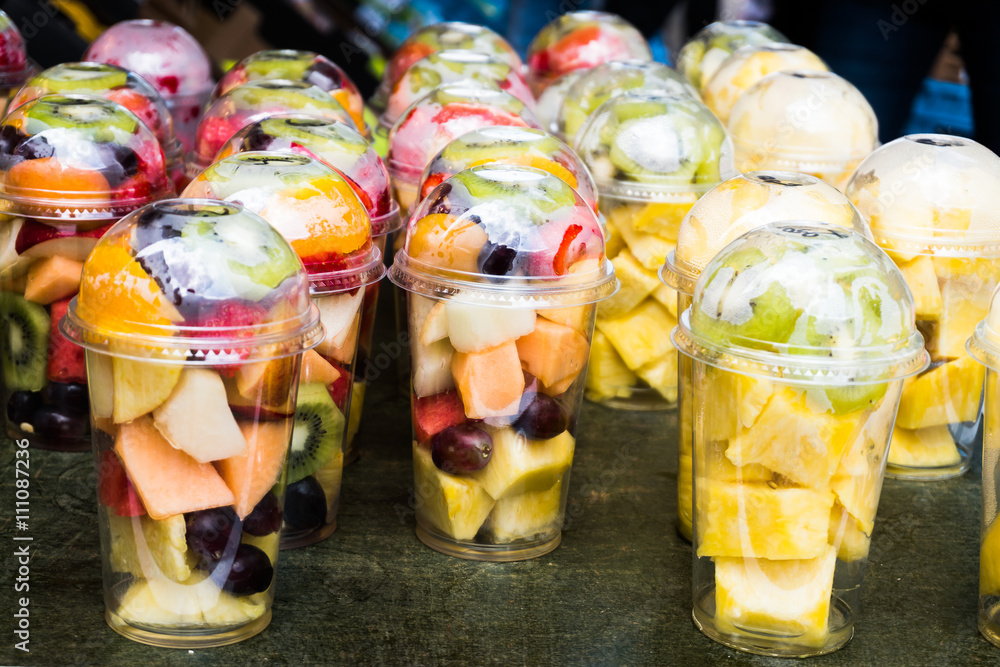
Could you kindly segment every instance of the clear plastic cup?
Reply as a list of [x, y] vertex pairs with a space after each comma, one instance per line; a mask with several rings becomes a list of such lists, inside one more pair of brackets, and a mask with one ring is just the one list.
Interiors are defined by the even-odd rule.
[[543, 127], [550, 133], [565, 141], [565, 137], [560, 135], [559, 128], [559, 116], [562, 105], [568, 92], [572, 85], [587, 73], [590, 69], [584, 68], [568, 72], [555, 80], [536, 98], [535, 112]]
[[[743, 234], [769, 223], [800, 219], [816, 221], [847, 228], [867, 238], [872, 238], [865, 221], [848, 199], [837, 189], [814, 177], [795, 172], [750, 172], [725, 181], [706, 193], [691, 207], [678, 228], [676, 249], [669, 254], [659, 273], [662, 282], [677, 293], [676, 312], [682, 313], [690, 307], [696, 284], [706, 265], [727, 245]], [[690, 541], [692, 532], [692, 452], [693, 426], [697, 419], [703, 419], [704, 404], [693, 404], [692, 359], [684, 354], [678, 356], [678, 482], [678, 532]], [[620, 358], [611, 358], [622, 365]]]
[[701, 92], [719, 67], [730, 55], [740, 48], [747, 45], [762, 45], [776, 42], [787, 43], [787, 38], [769, 25], [755, 21], [734, 20], [714, 22], [705, 27], [687, 42], [678, 54], [677, 65], [679, 71]]
[[652, 53], [642, 34], [632, 25], [617, 15], [603, 12], [586, 10], [564, 13], [551, 21], [539, 31], [528, 47], [528, 81], [537, 97], [559, 77], [573, 70], [592, 67], [614, 60], [653, 60]]
[[167, 177], [162, 150], [151, 130], [125, 108], [101, 97], [77, 95], [49, 95], [20, 106], [0, 121], [0, 285], [0, 390], [7, 419], [7, 432], [13, 439], [27, 439], [34, 448], [83, 451], [90, 447], [85, 363], [82, 351], [58, 335], [57, 324], [79, 287], [83, 263], [102, 235], [123, 215], [150, 202], [174, 194]]
[[400, 77], [390, 91], [386, 108], [380, 119], [380, 125], [388, 131], [406, 110], [416, 101], [440, 85], [459, 83], [499, 88], [519, 99], [530, 108], [534, 108], [535, 100], [524, 78], [521, 68], [513, 67], [502, 59], [480, 53], [456, 50], [447, 50], [435, 52], [413, 63]]
[[342, 122], [358, 130], [349, 112], [330, 94], [307, 82], [275, 79], [268, 79], [241, 84], [218, 99], [209, 107], [199, 122], [194, 152], [188, 155], [186, 170], [187, 178], [192, 179], [211, 164], [219, 150], [242, 128], [254, 122], [270, 116], [281, 114], [304, 114]]
[[309, 272], [312, 295], [326, 330], [326, 338], [304, 357], [292, 448], [281, 547], [290, 548], [318, 542], [335, 532], [342, 474], [347, 444], [347, 416], [351, 414], [360, 326], [368, 286], [379, 281], [386, 271], [379, 252], [373, 244], [368, 214], [347, 180], [331, 168], [308, 156], [267, 152], [243, 152], [218, 161], [193, 180], [182, 194], [186, 197], [217, 199], [239, 203], [266, 220], [287, 239]]
[[626, 94], [610, 99], [592, 114], [577, 139], [577, 151], [594, 176], [600, 196], [600, 209], [608, 221], [607, 251], [623, 287], [615, 296], [600, 304], [587, 381], [587, 399], [612, 407], [637, 410], [668, 409], [677, 403], [677, 354], [668, 336], [676, 321], [677, 298], [673, 291], [659, 283], [657, 272], [675, 245], [680, 221], [702, 194], [733, 174], [731, 144], [721, 124], [701, 102], [688, 97]]
[[413, 362], [411, 392], [414, 429], [415, 505], [418, 537], [428, 546], [449, 555], [476, 560], [507, 561], [536, 557], [555, 549], [560, 540], [596, 302], [611, 295], [617, 287], [612, 266], [605, 258], [603, 236], [592, 208], [565, 182], [539, 169], [503, 165], [472, 167], [441, 184], [417, 207], [408, 226], [405, 245], [390, 268], [390, 279], [408, 292], [408, 313]]
[[122, 105], [137, 116], [156, 136], [164, 153], [168, 173], [176, 185], [183, 176], [183, 152], [181, 144], [175, 135], [172, 117], [161, 94], [141, 76], [117, 66], [101, 63], [77, 62], [58, 65], [32, 76], [11, 100], [9, 109], [13, 110], [30, 101], [47, 94], [82, 94], [97, 95]]
[[569, 87], [559, 110], [557, 124], [558, 129], [557, 136], [565, 137], [568, 143], [573, 144], [589, 116], [602, 104], [613, 97], [627, 93], [650, 94], [665, 94], [690, 97], [700, 101], [699, 95], [681, 75], [666, 65], [652, 61], [624, 60], [604, 63], [585, 71], [583, 75]]
[[169, 22], [140, 19], [120, 22], [111, 26], [89, 46], [82, 60], [117, 65], [136, 73], [153, 85], [164, 98], [173, 118], [175, 132], [185, 151], [193, 150], [197, 124], [214, 86], [209, 57], [197, 41], [184, 29]]
[[387, 162], [396, 200], [403, 216], [407, 217], [418, 200], [417, 194], [421, 175], [434, 156], [452, 140], [463, 134], [482, 127], [501, 125], [540, 128], [539, 122], [532, 112], [523, 102], [506, 92], [459, 83], [440, 86], [412, 104], [400, 118], [390, 132]]
[[749, 45], [739, 48], [723, 61], [717, 70], [706, 82], [703, 91], [704, 102], [723, 123], [727, 123], [733, 106], [740, 96], [762, 78], [774, 72], [800, 70], [828, 71], [826, 64], [812, 52], [804, 47], [781, 43], [770, 43], [759, 45]]
[[877, 120], [871, 107], [860, 92], [846, 80], [832, 73], [811, 70], [776, 71], [761, 79], [738, 98], [730, 113], [727, 127], [734, 144], [737, 169], [741, 172], [763, 170], [799, 171], [815, 176], [842, 190], [857, 166], [877, 145]]
[[966, 353], [965, 342], [988, 312], [991, 296], [1000, 279], [1000, 158], [984, 147], [966, 138], [930, 134], [905, 136], [880, 147], [860, 164], [845, 191], [868, 221], [876, 242], [891, 256], [906, 279], [915, 299], [917, 324], [924, 335], [932, 364], [930, 371], [905, 384], [895, 425], [886, 474], [892, 477], [923, 480], [949, 478], [966, 472], [978, 443], [982, 416], [983, 368]]
[[694, 425], [694, 505], [693, 574], [694, 622], [705, 635], [727, 646], [764, 655], [801, 657], [832, 652], [850, 641], [860, 604], [862, 581], [877, 509], [892, 424], [903, 381], [928, 365], [922, 338], [914, 323], [914, 304], [902, 275], [884, 253], [866, 237], [837, 226], [808, 221], [783, 221], [753, 230], [729, 244], [707, 265], [697, 283], [690, 308], [683, 313], [673, 336], [678, 349], [693, 360], [693, 400], [705, 413]]
[[152, 204], [124, 218], [106, 235], [86, 260], [80, 293], [60, 322], [61, 333], [86, 351], [90, 397], [106, 619], [114, 631], [141, 643], [177, 648], [209, 647], [236, 642], [260, 632], [270, 622], [290, 442], [302, 355], [324, 337], [318, 311], [310, 305], [308, 278], [294, 251], [273, 228], [241, 207], [216, 201], [174, 199]]
[[6, 13], [0, 10], [0, 115], [6, 115], [9, 101], [14, 94], [30, 77], [33, 73], [34, 67], [28, 58], [23, 38], [17, 28]]

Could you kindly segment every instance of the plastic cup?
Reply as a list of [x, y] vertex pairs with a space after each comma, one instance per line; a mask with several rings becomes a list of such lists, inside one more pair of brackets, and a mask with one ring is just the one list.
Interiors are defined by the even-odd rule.
[[208, 647], [236, 642], [260, 632], [270, 621], [289, 448], [302, 354], [324, 337], [318, 314], [310, 304], [308, 278], [291, 246], [263, 220], [238, 206], [216, 201], [175, 199], [152, 204], [127, 216], [108, 233], [86, 260], [80, 293], [60, 323], [62, 334], [86, 350], [99, 510], [98, 514], [107, 623], [117, 632], [137, 642], [176, 648]]
[[[690, 307], [696, 284], [706, 265], [727, 245], [743, 234], [767, 224], [784, 220], [805, 219], [843, 227], [869, 238], [871, 234], [859, 212], [839, 190], [811, 176], [794, 172], [750, 172], [725, 181], [703, 195], [691, 208], [681, 222], [677, 235], [677, 246], [668, 256], [660, 272], [661, 281], [677, 293], [677, 312], [682, 313]], [[693, 425], [697, 419], [702, 419], [703, 405], [693, 403], [692, 359], [684, 354], [678, 356], [678, 532], [690, 541], [692, 532], [692, 449]]]
[[1000, 158], [981, 145], [965, 138], [942, 135], [909, 135], [882, 146], [860, 164], [845, 191], [868, 221], [876, 242], [895, 260], [914, 294], [918, 326], [923, 332], [932, 363], [931, 370], [904, 385], [888, 460], [887, 476], [906, 479], [944, 479], [965, 473], [977, 446], [982, 416], [983, 368], [966, 354], [965, 342], [989, 310], [990, 298], [1000, 278]]
[[617, 287], [612, 267], [604, 256], [602, 234], [593, 210], [564, 182], [537, 168], [505, 166], [479, 166], [459, 173], [435, 189], [415, 211], [408, 226], [405, 246], [390, 268], [390, 279], [408, 292], [408, 318], [413, 357], [411, 394], [414, 425], [415, 507], [418, 539], [444, 554], [475, 560], [508, 561], [538, 557], [557, 547], [560, 540], [596, 302], [612, 294]]
[[720, 21], [709, 24], [688, 41], [680, 51], [677, 63], [678, 70], [701, 92], [719, 67], [730, 55], [743, 46], [768, 44], [777, 42], [785, 44], [788, 40], [782, 34], [767, 24], [755, 21], [734, 20], [736, 21]]
[[528, 81], [537, 97], [550, 85], [561, 76], [573, 70], [593, 67], [614, 60], [653, 60], [651, 50], [642, 35], [634, 26], [615, 14], [587, 10], [564, 13], [551, 21], [539, 31], [528, 47]]
[[904, 379], [926, 368], [927, 358], [914, 319], [914, 305], [902, 275], [878, 247], [860, 234], [818, 222], [784, 221], [753, 230], [729, 244], [707, 265], [697, 283], [690, 308], [683, 313], [673, 338], [679, 350], [693, 360], [693, 403], [703, 407], [704, 418], [694, 424], [694, 505], [693, 574], [694, 622], [705, 635], [727, 646], [763, 655], [802, 657], [835, 651], [851, 639], [860, 603], [862, 581], [877, 509], [892, 423]]
[[587, 73], [590, 69], [578, 69], [566, 73], [551, 83], [537, 98], [535, 106], [535, 112], [542, 125], [547, 131], [563, 140], [567, 139], [559, 133], [559, 116], [562, 105], [569, 90], [575, 82]]
[[145, 204], [174, 194], [165, 170], [163, 152], [153, 133], [129, 110], [104, 98], [78, 95], [50, 95], [19, 106], [0, 122], [0, 237], [0, 393], [7, 418], [7, 432], [13, 439], [27, 439], [34, 448], [83, 451], [90, 447], [85, 365], [82, 350], [59, 337], [56, 325], [79, 288], [83, 262], [105, 232], [123, 215]]
[[6, 13], [0, 11], [0, 114], [6, 115], [9, 101], [15, 93], [33, 74], [34, 68], [28, 57], [23, 39], [17, 28]]
[[777, 71], [761, 79], [738, 98], [731, 111], [727, 127], [734, 144], [736, 167], [741, 172], [763, 170], [797, 171], [813, 175], [842, 190], [858, 165], [877, 145], [877, 120], [871, 107], [859, 91], [847, 81], [832, 73], [812, 70]]
[[346, 179], [331, 168], [314, 159], [301, 155], [248, 151], [222, 159], [200, 174], [184, 191], [183, 196], [239, 202], [271, 224], [291, 245], [308, 271], [311, 291], [326, 331], [326, 337], [304, 357], [289, 469], [288, 488], [281, 547], [290, 548], [316, 543], [334, 533], [347, 440], [347, 416], [351, 414], [360, 326], [368, 286], [379, 281], [386, 272], [380, 254], [373, 244], [368, 214]]
[[677, 404], [677, 354], [668, 336], [676, 321], [677, 298], [673, 291], [660, 283], [656, 274], [675, 244], [680, 220], [703, 193], [733, 174], [731, 144], [721, 124], [702, 103], [688, 97], [627, 94], [610, 99], [592, 114], [577, 141], [577, 151], [594, 176], [608, 230], [607, 251], [623, 287], [616, 295], [600, 304], [587, 384], [587, 399], [617, 408], [639, 410], [667, 409]]
[[739, 48], [723, 61], [714, 74], [707, 80], [703, 90], [704, 102], [723, 123], [727, 123], [732, 108], [739, 96], [768, 74], [779, 71], [807, 70], [828, 71], [827, 67], [821, 59], [808, 49], [796, 45], [780, 43], [769, 43], [760, 45], [749, 45]]
[[120, 22], [108, 28], [88, 48], [82, 60], [117, 65], [136, 73], [155, 87], [164, 98], [173, 118], [175, 132], [185, 151], [193, 150], [197, 124], [214, 85], [209, 58], [198, 42], [184, 29], [169, 22], [140, 19]]

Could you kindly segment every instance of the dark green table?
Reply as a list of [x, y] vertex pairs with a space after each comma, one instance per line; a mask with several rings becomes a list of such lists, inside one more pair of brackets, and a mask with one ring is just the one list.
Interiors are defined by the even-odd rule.
[[[30, 535], [34, 536], [30, 578], [30, 654], [14, 650], [15, 576], [13, 447], [4, 440], [0, 518], [5, 555], [0, 558], [0, 664], [226, 664], [465, 665], [470, 664], [687, 665], [710, 664], [754, 665], [788, 663], [737, 652], [702, 637], [691, 622], [690, 547], [674, 531], [677, 467], [674, 417], [659, 413], [624, 413], [586, 404], [580, 422], [569, 496], [568, 519], [560, 548], [534, 561], [509, 564], [474, 563], [446, 557], [423, 546], [414, 535], [415, 523], [409, 503], [412, 480], [408, 401], [395, 393], [396, 368], [390, 365], [370, 388], [361, 434], [365, 448], [362, 458], [345, 471], [338, 530], [330, 539], [313, 547], [282, 553], [273, 622], [262, 634], [234, 646], [198, 651], [157, 649], [131, 642], [112, 632], [104, 623], [93, 467], [90, 455], [31, 451]], [[812, 660], [817, 665], [890, 665], [1000, 664], [1000, 651], [981, 638], [976, 627], [980, 486], [978, 466], [965, 478], [937, 483], [885, 482], [855, 637], [842, 651]]]

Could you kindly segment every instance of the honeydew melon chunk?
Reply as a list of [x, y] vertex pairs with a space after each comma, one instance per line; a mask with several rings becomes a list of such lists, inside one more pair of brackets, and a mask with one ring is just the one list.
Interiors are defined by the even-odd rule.
[[563, 483], [561, 479], [550, 489], [525, 493], [498, 500], [483, 526], [491, 534], [495, 543], [505, 543], [537, 537], [545, 537], [559, 532], [562, 520], [561, 507]]
[[626, 249], [621, 252], [613, 261], [615, 273], [619, 280], [620, 288], [616, 294], [600, 303], [599, 314], [601, 318], [616, 318], [624, 315], [634, 308], [659, 287], [664, 286], [659, 280], [657, 276], [646, 269], [637, 261], [630, 251]]
[[[353, 294], [346, 292], [325, 295], [314, 298], [314, 302], [319, 309], [320, 315], [326, 334], [323, 342], [315, 348], [318, 353], [339, 359], [345, 355], [342, 350], [349, 341], [362, 305], [365, 290], [358, 288]], [[351, 357], [353, 357], [353, 346], [351, 346]]]
[[411, 344], [415, 345], [412, 341], [419, 341], [424, 324], [432, 310], [439, 301], [410, 292], [406, 294], [409, 329], [411, 337]]
[[471, 476], [445, 473], [434, 465], [430, 451], [413, 442], [413, 450], [416, 494], [418, 501], [418, 515], [431, 523], [433, 527], [455, 540], [473, 540], [495, 505], [495, 501], [484, 489], [481, 483]]
[[549, 489], [559, 482], [571, 466], [575, 445], [575, 439], [566, 431], [551, 439], [542, 441], [528, 439], [510, 427], [486, 427], [493, 441], [493, 452], [490, 462], [482, 469], [471, 474], [471, 478], [477, 480], [491, 497], [498, 500], [520, 494]]
[[441, 301], [434, 304], [423, 321], [420, 331], [419, 338], [420, 343], [424, 345], [429, 345], [448, 336], [448, 329], [445, 302]]
[[536, 318], [534, 309], [527, 308], [475, 305], [448, 300], [445, 304], [448, 334], [451, 343], [458, 352], [479, 352], [512, 341], [533, 331], [535, 327]]
[[448, 339], [442, 339], [427, 345], [417, 342], [412, 347], [413, 363], [413, 388], [417, 397], [427, 396], [443, 392], [455, 386], [451, 366], [455, 351]]
[[968, 354], [957, 359], [943, 364], [923, 374], [904, 387], [901, 397], [896, 419], [897, 426], [903, 429], [921, 429], [955, 423], [973, 421], [978, 417], [984, 380], [984, 367]]
[[664, 306], [655, 300], [647, 298], [640, 305], [624, 316], [612, 319], [599, 319], [596, 325], [598, 330], [607, 337], [630, 370], [635, 371], [647, 364], [663, 357], [674, 349], [669, 335], [676, 323]]
[[219, 374], [206, 368], [191, 367], [184, 370], [171, 395], [153, 411], [153, 421], [156, 428], [172, 446], [185, 452], [201, 464], [242, 455], [247, 452], [247, 442], [229, 407], [225, 386]]
[[894, 428], [888, 455], [888, 464], [905, 467], [940, 467], [960, 464], [961, 456], [947, 426], [940, 425], [912, 430], [899, 427]]
[[629, 396], [638, 379], [637, 375], [627, 367], [608, 339], [601, 331], [596, 330], [591, 348], [586, 379], [586, 386], [589, 397], [598, 401], [617, 397], [624, 398]]

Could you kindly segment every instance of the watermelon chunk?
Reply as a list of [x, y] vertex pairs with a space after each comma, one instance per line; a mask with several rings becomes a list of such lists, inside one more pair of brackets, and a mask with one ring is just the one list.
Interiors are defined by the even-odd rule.
[[69, 298], [54, 302], [50, 306], [51, 313], [47, 373], [48, 381], [68, 383], [87, 383], [87, 378], [84, 348], [66, 339], [59, 330], [59, 322], [66, 313], [70, 299]]
[[125, 470], [116, 454], [110, 450], [105, 450], [102, 455], [99, 473], [98, 494], [101, 503], [111, 509], [117, 516], [126, 517], [141, 516], [146, 514], [138, 495], [128, 478]]
[[423, 443], [439, 432], [447, 428], [464, 422], [466, 418], [463, 403], [457, 391], [451, 390], [425, 397], [416, 398], [413, 403], [413, 421], [417, 436], [418, 442]]

